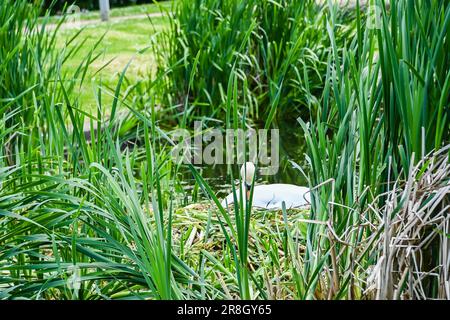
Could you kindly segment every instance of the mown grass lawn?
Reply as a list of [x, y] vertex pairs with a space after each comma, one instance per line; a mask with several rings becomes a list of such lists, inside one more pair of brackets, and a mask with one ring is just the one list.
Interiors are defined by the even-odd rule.
[[[113, 18], [128, 16], [140, 15], [153, 14], [161, 12], [161, 10], [171, 10], [174, 1], [162, 1], [162, 2], [150, 4], [134, 5], [123, 7], [115, 7], [111, 8], [109, 16]], [[94, 11], [88, 11], [80, 13], [80, 18], [82, 21], [91, 20], [100, 20], [100, 12], [96, 10]], [[50, 18], [50, 22], [57, 22], [62, 16], [56, 15]]]
[[[151, 45], [151, 38], [157, 33], [168, 28], [169, 18], [165, 16], [143, 17], [131, 17], [127, 19], [112, 19], [108, 22], [95, 22], [82, 26], [81, 34], [77, 38], [76, 43], [85, 42], [78, 54], [74, 55], [65, 65], [66, 71], [70, 72], [76, 69], [99, 39], [104, 36], [94, 53], [101, 54], [97, 60], [89, 66], [87, 77], [88, 81], [84, 82], [80, 91], [80, 103], [86, 111], [95, 110], [95, 93], [101, 80], [103, 88], [114, 88], [118, 77], [127, 64], [131, 61], [127, 71], [127, 78], [131, 84], [146, 78], [153, 71], [154, 61], [151, 51], [147, 48]], [[67, 27], [63, 25], [58, 33], [58, 48], [63, 48], [66, 42], [78, 32], [81, 28]], [[151, 8], [153, 13], [159, 8], [155, 5], [129, 7], [135, 11], [143, 12], [142, 7]], [[111, 96], [106, 94], [102, 99], [107, 103], [113, 100]], [[113, 12], [132, 12], [127, 7]]]

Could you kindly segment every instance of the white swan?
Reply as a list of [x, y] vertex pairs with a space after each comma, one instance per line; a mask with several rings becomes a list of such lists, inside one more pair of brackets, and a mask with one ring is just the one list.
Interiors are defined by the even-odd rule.
[[[269, 185], [255, 185], [253, 193], [252, 206], [272, 210], [282, 208], [282, 202], [285, 201], [286, 209], [302, 207], [310, 204], [310, 195], [309, 188], [290, 184], [271, 184]], [[255, 167], [252, 162], [248, 162], [241, 166], [240, 175], [241, 173], [242, 183], [240, 189], [235, 191], [239, 202], [240, 197], [240, 190], [245, 190], [246, 199], [250, 196], [250, 188], [251, 188], [255, 173]], [[222, 200], [222, 206], [226, 207], [234, 202], [234, 197], [232, 192], [226, 198]]]

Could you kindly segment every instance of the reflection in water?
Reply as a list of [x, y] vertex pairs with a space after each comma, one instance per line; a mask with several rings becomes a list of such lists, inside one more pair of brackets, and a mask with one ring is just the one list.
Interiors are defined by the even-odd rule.
[[[267, 176], [257, 175], [257, 184], [272, 183], [283, 183], [307, 186], [307, 180], [298, 168], [296, 168], [292, 165], [291, 161], [299, 165], [305, 171], [306, 164], [304, 158], [305, 147], [303, 134], [299, 125], [296, 122], [292, 124], [284, 123], [280, 130], [280, 165], [277, 175]], [[219, 165], [200, 165], [196, 167], [204, 178], [216, 193], [219, 198], [226, 196], [231, 191], [231, 175], [226, 164]], [[194, 191], [195, 180], [186, 165], [182, 168], [180, 179], [182, 182], [183, 188], [190, 199]], [[234, 164], [230, 166], [235, 185], [238, 184], [240, 164]], [[199, 199], [203, 198], [203, 194], [199, 193]]]

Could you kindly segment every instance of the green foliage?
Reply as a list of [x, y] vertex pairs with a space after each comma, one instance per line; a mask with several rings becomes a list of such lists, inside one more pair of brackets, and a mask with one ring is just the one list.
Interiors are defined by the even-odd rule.
[[[163, 36], [160, 49], [156, 51], [162, 73], [168, 74], [165, 78], [164, 102], [183, 105], [187, 103], [192, 106], [191, 117], [202, 116], [224, 119], [226, 111], [226, 93], [230, 76], [234, 71], [243, 84], [238, 95], [245, 98], [244, 103], [248, 116], [258, 120], [263, 118], [268, 126], [282, 116], [292, 118], [306, 111], [305, 107], [317, 104], [317, 97], [320, 97], [326, 63], [327, 47], [329, 42], [326, 33], [317, 31], [324, 28], [326, 19], [323, 8], [314, 1], [256, 1], [252, 0], [240, 1], [232, 0], [220, 1], [197, 0], [193, 1], [178, 1], [175, 6], [173, 19], [170, 32]], [[342, 28], [342, 35], [352, 30]]]
[[[335, 27], [332, 23], [336, 8], [329, 2], [331, 18], [327, 25], [327, 31], [331, 41], [331, 54], [328, 61], [326, 84], [323, 91], [322, 107], [312, 114], [308, 124], [300, 120], [306, 138], [310, 170], [310, 184], [313, 196], [311, 219], [328, 222], [328, 225], [310, 225], [308, 231], [308, 244], [302, 276], [305, 298], [312, 298], [321, 281], [320, 276], [328, 267], [334, 269], [328, 298], [358, 297], [365, 280], [354, 277], [377, 263], [381, 254], [369, 246], [361, 254], [357, 248], [373, 235], [375, 244], [381, 233], [376, 235], [372, 229], [362, 225], [362, 219], [371, 225], [377, 225], [381, 211], [388, 198], [385, 192], [391, 191], [393, 182], [408, 180], [409, 185], [420, 177], [411, 177], [412, 167], [421, 160], [432, 150], [438, 150], [449, 143], [448, 104], [449, 68], [448, 43], [445, 39], [450, 21], [450, 7], [442, 1], [396, 1], [388, 10], [384, 1], [376, 1], [380, 11], [379, 28], [372, 28], [364, 14], [358, 14], [357, 34], [349, 39], [350, 47], [342, 49], [336, 44]], [[440, 294], [435, 290], [427, 293], [435, 298]], [[431, 267], [440, 266], [439, 258], [435, 259]], [[319, 239], [316, 235], [327, 233], [328, 237]], [[430, 237], [437, 234], [430, 230]], [[400, 202], [398, 210], [405, 204]], [[335, 234], [329, 234], [331, 227]]]
[[[37, 7], [27, 5], [25, 0], [0, 3], [0, 238], [0, 299], [296, 299], [449, 298], [444, 288], [448, 269], [448, 198], [449, 90], [448, 34], [450, 19], [450, 7], [445, 1], [398, 1], [387, 8], [384, 0], [375, 2], [381, 9], [380, 29], [370, 28], [365, 11], [357, 5], [354, 17], [330, 2], [323, 8], [310, 1], [179, 1], [169, 34], [162, 30], [162, 41], [154, 49], [160, 64], [156, 80], [129, 84], [126, 74], [129, 64], [121, 71], [113, 88], [96, 87], [94, 112], [85, 112], [79, 98], [91, 64], [100, 56], [95, 51], [103, 36], [86, 52], [85, 41], [75, 44], [83, 29], [58, 48], [54, 42], [61, 24], [48, 28], [48, 15], [37, 22]], [[270, 212], [251, 208], [251, 199], [235, 201], [233, 208], [222, 208], [215, 191], [196, 166], [187, 165], [194, 179], [191, 190], [182, 190], [181, 166], [172, 162], [170, 132], [175, 126], [184, 127], [199, 116], [225, 123], [226, 128], [246, 128], [249, 117], [262, 121], [267, 128], [292, 115], [300, 115], [298, 130], [304, 132], [308, 175], [312, 196], [311, 210]], [[68, 73], [64, 65], [80, 51], [85, 57]], [[233, 169], [228, 167], [235, 196]], [[205, 202], [190, 204], [201, 196]], [[429, 157], [430, 150], [442, 149]]]

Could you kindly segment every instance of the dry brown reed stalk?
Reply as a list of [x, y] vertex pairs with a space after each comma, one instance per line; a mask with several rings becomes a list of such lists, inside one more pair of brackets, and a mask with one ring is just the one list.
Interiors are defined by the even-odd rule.
[[449, 243], [450, 227], [450, 206], [449, 202], [450, 186], [450, 166], [448, 154], [448, 146], [424, 158], [411, 169], [406, 182], [396, 181], [391, 189], [387, 194], [385, 206], [378, 212], [384, 218], [379, 227], [380, 235], [374, 248], [379, 251], [378, 262], [369, 278], [372, 284], [366, 292], [373, 291], [375, 299], [429, 299], [429, 291], [438, 286], [438, 299], [450, 299], [450, 247]]

